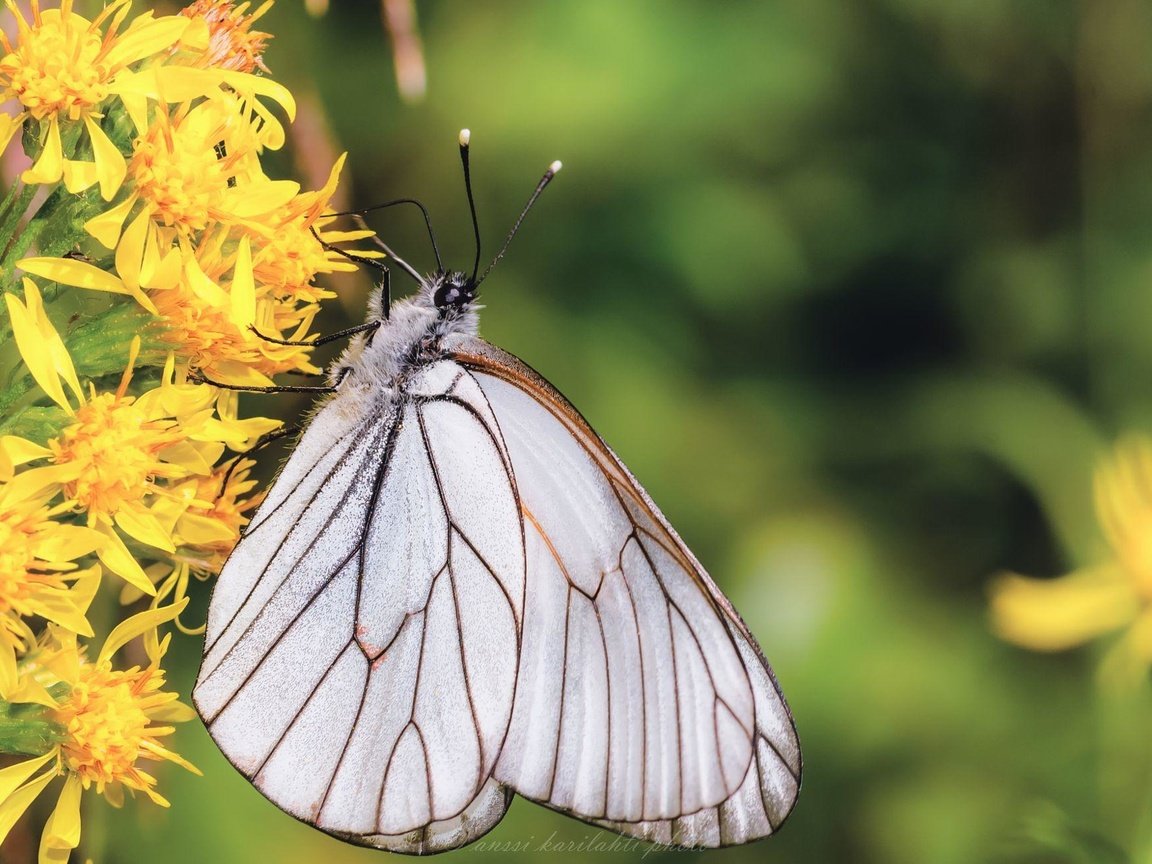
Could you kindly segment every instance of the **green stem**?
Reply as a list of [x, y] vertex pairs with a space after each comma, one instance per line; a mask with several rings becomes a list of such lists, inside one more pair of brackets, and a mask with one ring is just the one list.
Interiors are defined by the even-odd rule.
[[[74, 196], [67, 192], [62, 183], [58, 183], [46, 200], [27, 220], [22, 230], [18, 230], [20, 222], [38, 186], [23, 187], [17, 200], [18, 205], [5, 215], [0, 225], [0, 242], [4, 242], [4, 252], [0, 260], [0, 273], [4, 273], [7, 283], [15, 284], [12, 274], [14, 262], [20, 259], [50, 224], [58, 208], [78, 199], [86, 206], [85, 196]], [[62, 146], [64, 159], [74, 159], [83, 145], [82, 124], [73, 123], [62, 129]], [[65, 233], [71, 224], [71, 217], [63, 227], [59, 234]], [[70, 238], [64, 249], [70, 247], [76, 238]], [[61, 212], [72, 217], [66, 206]]]
[[18, 181], [14, 181], [9, 188], [0, 204], [0, 218], [6, 219], [15, 201], [17, 196], [25, 187]]
[[39, 208], [34, 215], [9, 245], [0, 261], [0, 272], [11, 272], [16, 262], [25, 257], [26, 252], [45, 230], [52, 226], [53, 217], [59, 212], [67, 214], [67, 202], [71, 196], [62, 186], [57, 188]]
[[[15, 235], [20, 222], [36, 191], [36, 186], [13, 186], [13, 190], [19, 188], [19, 193], [13, 204], [0, 222], [0, 248], [7, 249], [15, 239]], [[10, 271], [4, 270], [6, 283], [15, 283]], [[12, 195], [11, 189], [8, 197]]]
[[4, 418], [0, 422], [0, 426], [6, 425], [11, 422], [19, 404], [20, 400], [24, 398], [31, 388], [28, 376], [22, 374], [14, 377], [7, 389], [0, 393], [0, 417]]

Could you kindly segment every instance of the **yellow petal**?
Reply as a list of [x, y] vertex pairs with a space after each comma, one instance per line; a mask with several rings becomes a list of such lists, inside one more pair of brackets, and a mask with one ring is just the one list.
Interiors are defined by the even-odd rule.
[[122, 294], [128, 293], [121, 281], [111, 274], [81, 260], [70, 258], [42, 257], [44, 258], [26, 258], [17, 262], [17, 266], [29, 273], [67, 285]]
[[180, 102], [191, 101], [202, 96], [210, 95], [219, 90], [221, 84], [225, 84], [239, 93], [268, 97], [283, 107], [290, 120], [295, 118], [296, 106], [294, 98], [288, 89], [269, 78], [241, 72], [216, 69], [203, 69], [179, 66], [164, 66], [155, 69], [157, 95], [163, 92], [163, 98], [170, 102]]
[[116, 250], [115, 263], [117, 273], [126, 286], [138, 288], [141, 284], [141, 271], [145, 248], [152, 220], [148, 211], [144, 210], [135, 218], [124, 232]]
[[8, 481], [7, 491], [18, 499], [29, 500], [47, 492], [55, 487], [75, 479], [76, 475], [76, 469], [74, 465], [48, 465], [21, 471]]
[[184, 257], [184, 273], [188, 285], [196, 295], [208, 305], [220, 309], [227, 309], [230, 305], [231, 301], [228, 295], [209, 277], [203, 271], [194, 255], [190, 254]]
[[211, 32], [206, 21], [201, 18], [191, 19], [188, 29], [181, 35], [181, 47], [196, 52], [203, 52], [208, 48]]
[[233, 321], [242, 332], [247, 332], [249, 327], [254, 323], [256, 311], [256, 298], [252, 264], [251, 246], [249, 238], [246, 234], [240, 239], [231, 287], [231, 316]]
[[251, 218], [280, 209], [291, 201], [300, 192], [300, 185], [293, 181], [267, 181], [253, 184], [245, 184], [229, 190], [226, 194], [228, 201], [228, 208], [242, 218]]
[[101, 582], [102, 572], [99, 565], [95, 565], [82, 571], [70, 591], [70, 598], [75, 606], [81, 613], [86, 614], [97, 592]]
[[186, 513], [180, 519], [178, 527], [180, 538], [183, 544], [198, 546], [205, 546], [232, 541], [237, 538], [230, 527], [219, 520], [193, 513]]
[[15, 132], [22, 127], [26, 115], [22, 113], [15, 116], [4, 113], [0, 113], [0, 153], [6, 148], [8, 143]]
[[115, 514], [115, 522], [126, 534], [143, 543], [170, 552], [175, 552], [175, 548], [170, 537], [166, 534], [156, 517], [143, 508], [135, 509], [124, 507]]
[[[185, 722], [195, 719], [197, 715], [194, 709], [178, 701], [173, 701], [167, 705], [149, 712], [151, 717], [154, 721], [169, 722]], [[197, 774], [202, 774], [196, 767], [180, 759], [180, 764]]]
[[32, 703], [42, 705], [49, 708], [56, 708], [60, 705], [47, 691], [44, 686], [30, 676], [24, 676], [13, 691], [9, 701], [23, 703]]
[[181, 249], [176, 246], [160, 254], [160, 259], [150, 279], [149, 287], [154, 289], [161, 290], [173, 288], [178, 285], [182, 270], [183, 256]]
[[39, 777], [24, 785], [8, 796], [0, 805], [0, 843], [2, 843], [16, 822], [32, 802], [56, 775], [51, 771], [47, 771]]
[[81, 636], [92, 637], [94, 633], [85, 613], [99, 585], [101, 569], [97, 566], [84, 571], [84, 577], [78, 581], [73, 588], [60, 594], [43, 598], [35, 611], [45, 619], [61, 626]]
[[182, 16], [166, 16], [155, 19], [139, 18], [121, 35], [105, 56], [104, 61], [109, 67], [126, 66], [174, 45], [179, 41], [190, 20]]
[[97, 662], [102, 663], [109, 660], [119, 649], [133, 639], [155, 629], [160, 625], [174, 619], [187, 605], [189, 601], [186, 597], [170, 605], [156, 609], [150, 609], [132, 616], [117, 625], [109, 635], [99, 654]]
[[26, 439], [12, 435], [0, 436], [0, 450], [13, 465], [21, 465], [34, 460], [47, 457], [53, 455], [51, 450]]
[[46, 823], [41, 838], [39, 864], [66, 864], [71, 852], [79, 844], [81, 833], [80, 804], [83, 786], [80, 777], [71, 773], [65, 782], [56, 806]]
[[206, 460], [199, 450], [189, 441], [181, 441], [164, 448], [158, 455], [163, 461], [180, 465], [192, 474], [206, 475], [211, 473], [215, 458], [210, 462]]
[[231, 360], [219, 360], [212, 363], [211, 368], [213, 377], [236, 386], [268, 386], [276, 383], [247, 363]]
[[65, 186], [71, 194], [77, 194], [89, 188], [96, 183], [98, 179], [96, 163], [64, 159], [62, 172]]
[[[353, 242], [375, 236], [375, 232], [370, 230], [350, 230], [348, 231], [326, 231], [322, 232], [323, 236], [328, 243], [332, 244], [349, 242]], [[363, 254], [359, 249], [356, 254]]]
[[1139, 600], [1127, 575], [1117, 567], [1102, 567], [1097, 569], [1081, 571], [1056, 579], [1035, 579], [1008, 573], [997, 577], [989, 586], [992, 630], [1001, 638], [1030, 649], [1042, 651], [1057, 651], [1080, 645], [1131, 622], [1139, 612]]
[[136, 287], [131, 287], [113, 275], [86, 262], [74, 259], [54, 258], [26, 258], [16, 264], [27, 272], [71, 286], [132, 296], [144, 308], [153, 314], [159, 314], [154, 303]]
[[124, 222], [137, 200], [137, 196], [133, 194], [114, 207], [87, 221], [84, 226], [86, 231], [108, 249], [115, 249], [118, 244]]
[[97, 552], [98, 558], [106, 567], [132, 585], [150, 596], [156, 593], [155, 588], [141, 567], [113, 528], [97, 523], [97, 530], [104, 534], [107, 541]]
[[[17, 347], [29, 371], [42, 390], [55, 402], [71, 414], [73, 410], [66, 397], [59, 377], [56, 373], [49, 348], [29, 309], [23, 305], [15, 295], [6, 293], [5, 298]], [[32, 305], [34, 301], [30, 295], [28, 304]]]
[[33, 166], [22, 173], [21, 178], [26, 184], [47, 184], [60, 182], [63, 172], [63, 153], [59, 125], [56, 115], [52, 115], [49, 121], [49, 127], [42, 153]]
[[[123, 807], [124, 801], [124, 788], [122, 784], [118, 783], [114, 783], [105, 787], [104, 794], [105, 799], [112, 807], [117, 808]], [[87, 864], [91, 864], [90, 860]]]
[[35, 544], [35, 553], [44, 561], [73, 561], [98, 549], [106, 540], [100, 532], [84, 526], [59, 524], [52, 532]]
[[[57, 754], [53, 751], [42, 756], [18, 763], [9, 767], [0, 770], [0, 802], [3, 802], [10, 796], [30, 777], [38, 770], [49, 762]], [[4, 806], [0, 803], [0, 807]]]
[[15, 650], [11, 645], [0, 643], [0, 699], [12, 702], [12, 694], [17, 686], [18, 672]]
[[[84, 397], [70, 356], [60, 336], [47, 316], [39, 290], [34, 281], [26, 277], [22, 281], [27, 305], [26, 309], [15, 310], [11, 307], [14, 300], [9, 300], [9, 307], [13, 320], [13, 326], [22, 355], [27, 347], [40, 358], [42, 354], [47, 356], [47, 366], [39, 375], [33, 370], [38, 382], [69, 414], [73, 413], [69, 404], [56, 396], [60, 377], [68, 384], [79, 405], [84, 403]], [[37, 345], [33, 346], [21, 344], [16, 318], [22, 319], [24, 326], [30, 325], [35, 334], [33, 338]], [[56, 382], [46, 387], [41, 375], [58, 378]], [[29, 335], [26, 328], [24, 335], [27, 341]]]
[[90, 116], [86, 116], [85, 121], [92, 145], [95, 165], [100, 182], [101, 194], [105, 201], [111, 201], [123, 183], [127, 170], [127, 164], [119, 149], [94, 120]]

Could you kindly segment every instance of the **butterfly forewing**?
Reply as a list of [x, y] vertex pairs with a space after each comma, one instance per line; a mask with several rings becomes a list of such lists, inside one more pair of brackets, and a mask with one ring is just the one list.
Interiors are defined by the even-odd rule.
[[434, 851], [470, 841], [497, 822], [507, 807], [507, 792], [490, 777], [505, 737], [512, 709], [524, 588], [522, 522], [504, 447], [480, 391], [458, 388], [463, 370], [447, 362], [416, 373], [403, 397], [381, 406], [340, 396], [320, 410], [221, 575], [207, 636], [206, 656], [195, 693], [198, 708], [225, 754], [270, 799], [293, 815], [348, 839], [403, 851]]

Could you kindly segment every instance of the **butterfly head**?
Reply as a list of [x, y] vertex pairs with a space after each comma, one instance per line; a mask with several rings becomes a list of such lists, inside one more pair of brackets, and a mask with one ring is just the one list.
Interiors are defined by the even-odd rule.
[[432, 280], [432, 292], [434, 304], [442, 316], [452, 310], [459, 311], [466, 308], [475, 301], [477, 288], [476, 280], [464, 272], [458, 271], [452, 271], [439, 274]]

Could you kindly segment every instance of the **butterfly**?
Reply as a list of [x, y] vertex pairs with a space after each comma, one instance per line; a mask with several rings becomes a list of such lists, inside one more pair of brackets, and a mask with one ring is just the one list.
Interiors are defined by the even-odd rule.
[[419, 286], [413, 297], [391, 303], [387, 267], [368, 316], [331, 372], [332, 391], [319, 406], [225, 565], [213, 590], [194, 701], [212, 737], [231, 763], [279, 808], [342, 840], [413, 855], [444, 851], [475, 841], [500, 821], [515, 794], [622, 835], [690, 848], [742, 844], [775, 833], [791, 810], [800, 788], [801, 758], [795, 726], [773, 674], [749, 629], [635, 478], [567, 399], [527, 364], [478, 337], [477, 290], [560, 165], [553, 162], [483, 277], [465, 130], [459, 145], [477, 244], [472, 274], [442, 269], [425, 278], [381, 244]]

